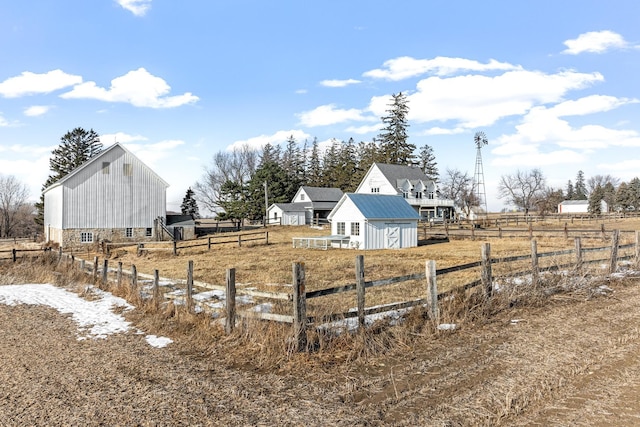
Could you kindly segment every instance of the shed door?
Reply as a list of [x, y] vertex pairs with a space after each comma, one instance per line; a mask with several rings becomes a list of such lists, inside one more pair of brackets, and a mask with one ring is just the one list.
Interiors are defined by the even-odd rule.
[[296, 215], [291, 215], [290, 218], [290, 225], [298, 225], [298, 216]]
[[174, 227], [174, 240], [179, 241], [179, 240], [183, 240], [184, 236], [184, 234], [183, 227]]
[[386, 247], [393, 249], [400, 249], [400, 227], [395, 224], [385, 224], [386, 234]]

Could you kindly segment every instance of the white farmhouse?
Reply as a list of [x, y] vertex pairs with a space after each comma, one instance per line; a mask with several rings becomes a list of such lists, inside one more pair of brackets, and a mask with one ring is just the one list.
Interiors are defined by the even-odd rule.
[[349, 236], [349, 247], [360, 249], [397, 249], [417, 246], [417, 223], [420, 217], [414, 209], [400, 196], [394, 195], [345, 193], [328, 217], [331, 224], [332, 236]]
[[117, 142], [92, 158], [44, 190], [44, 229], [46, 241], [55, 242], [64, 247], [95, 242], [102, 240], [115, 241], [134, 241], [155, 240], [156, 235], [163, 232], [160, 221], [165, 221], [166, 213], [166, 191], [168, 184], [134, 155]]
[[453, 218], [454, 212], [454, 200], [440, 198], [436, 183], [427, 177], [419, 167], [379, 163], [374, 163], [367, 172], [356, 190], [360, 194], [376, 194], [401, 195], [409, 205], [413, 207], [422, 219], [441, 218]]

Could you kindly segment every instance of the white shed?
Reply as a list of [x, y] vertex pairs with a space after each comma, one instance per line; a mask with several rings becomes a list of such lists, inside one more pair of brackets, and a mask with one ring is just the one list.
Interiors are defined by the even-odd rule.
[[306, 221], [307, 203], [275, 203], [269, 206], [267, 213], [268, 215], [268, 224], [273, 225], [277, 224], [282, 225], [305, 225]]
[[[567, 200], [562, 202], [558, 206], [558, 213], [589, 213], [589, 200]], [[601, 202], [601, 212], [604, 213], [608, 212], [608, 205], [603, 199]]]
[[45, 203], [44, 216], [45, 237], [47, 241], [56, 242], [63, 246], [70, 246], [95, 242], [102, 240], [119, 241], [133, 241], [154, 240], [158, 234], [164, 232], [158, 225], [159, 219], [163, 221], [166, 215], [166, 191], [168, 184], [134, 155], [117, 142], [92, 158], [44, 190], [44, 199]]
[[339, 235], [350, 236], [350, 247], [360, 249], [397, 249], [417, 246], [417, 224], [420, 217], [416, 211], [407, 203], [402, 196], [373, 194], [362, 194], [346, 193], [340, 200], [328, 217], [331, 224], [332, 235]]

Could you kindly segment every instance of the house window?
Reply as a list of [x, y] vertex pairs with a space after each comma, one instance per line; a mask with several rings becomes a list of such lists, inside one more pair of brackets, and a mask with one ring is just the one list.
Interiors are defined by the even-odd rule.
[[126, 228], [125, 230], [125, 234], [127, 238], [129, 238], [133, 237], [133, 229], [131, 228]]
[[351, 235], [354, 236], [359, 236], [360, 234], [360, 223], [356, 222], [352, 223], [351, 224]]
[[419, 191], [420, 192], [416, 192], [415, 194], [415, 198], [417, 199], [421, 199], [423, 194], [423, 193]]
[[345, 222], [338, 222], [337, 225], [337, 234], [340, 235], [345, 235]]
[[91, 232], [81, 232], [81, 234], [80, 239], [81, 243], [92, 243], [93, 241], [93, 233]]
[[300, 197], [300, 199], [304, 201], [305, 199], [305, 194], [301, 194]]
[[409, 192], [407, 191], [403, 191], [403, 198], [407, 199], [408, 197], [409, 199]]
[[278, 213], [276, 212], [274, 212], [273, 215], [274, 220], [277, 220], [278, 218]]
[[372, 193], [380, 193], [380, 188], [378, 187], [372, 187], [371, 190]]
[[126, 176], [133, 176], [133, 165], [130, 163], [124, 163], [123, 166], [123, 175]]
[[110, 162], [102, 162], [102, 174], [109, 174], [110, 172]]
[[147, 237], [152, 237], [152, 228], [146, 228], [145, 235]]

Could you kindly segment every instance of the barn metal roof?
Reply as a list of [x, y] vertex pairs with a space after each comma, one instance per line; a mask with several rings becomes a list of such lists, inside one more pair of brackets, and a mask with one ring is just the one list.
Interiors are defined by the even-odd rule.
[[411, 207], [403, 197], [395, 195], [365, 194], [346, 193], [343, 197], [332, 213], [334, 213], [346, 199], [350, 199], [367, 220], [384, 219], [414, 219], [416, 220], [420, 218], [419, 214]]

